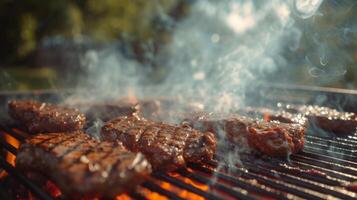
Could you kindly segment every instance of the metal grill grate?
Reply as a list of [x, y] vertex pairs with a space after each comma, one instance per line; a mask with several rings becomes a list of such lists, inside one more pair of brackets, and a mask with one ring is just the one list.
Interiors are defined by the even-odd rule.
[[[200, 198], [211, 199], [259, 199], [263, 198], [282, 199], [325, 199], [329, 198], [344, 199], [357, 199], [357, 193], [347, 189], [346, 186], [351, 183], [357, 181], [357, 141], [352, 138], [326, 138], [306, 135], [306, 146], [303, 152], [295, 155], [291, 156], [289, 161], [284, 161], [268, 157], [258, 158], [247, 156], [240, 157], [242, 162], [241, 166], [233, 166], [225, 163], [222, 156], [217, 155], [216, 160], [211, 162], [204, 166], [195, 164], [191, 164], [185, 169], [181, 169], [174, 173], [153, 173], [150, 179], [143, 183], [139, 188], [143, 188], [148, 191], [170, 199]], [[16, 170], [4, 157], [0, 157], [0, 162], [3, 169], [40, 199], [54, 199], [37, 185], [25, 176]], [[24, 140], [26, 136], [20, 133], [20, 129], [2, 125], [0, 129], [2, 135], [7, 134], [20, 141]], [[1, 140], [1, 147], [12, 154], [16, 155], [17, 149], [2, 138]], [[146, 199], [151, 197], [139, 190], [126, 194], [134, 199]], [[169, 188], [165, 187], [164, 184], [170, 184]], [[0, 195], [6, 192], [0, 190]], [[189, 192], [191, 196], [187, 195]]]

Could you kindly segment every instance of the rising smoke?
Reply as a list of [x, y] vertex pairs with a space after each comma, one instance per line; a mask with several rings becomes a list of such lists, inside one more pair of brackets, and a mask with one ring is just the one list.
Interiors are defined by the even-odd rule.
[[152, 69], [135, 61], [127, 59], [121, 56], [119, 50], [114, 46], [101, 51], [88, 51], [82, 59], [82, 63], [89, 74], [82, 83], [91, 84], [91, 88], [95, 88], [99, 93], [94, 98], [121, 96], [125, 96], [129, 87], [138, 96], [182, 96], [186, 99], [195, 98], [207, 104], [212, 104], [213, 98], [215, 102], [211, 109], [223, 111], [234, 106], [240, 106], [245, 98], [245, 90], [253, 87], [258, 83], [264, 81], [265, 76], [289, 64], [282, 54], [286, 51], [296, 51], [299, 47], [302, 34], [295, 22], [294, 17], [308, 18], [314, 15], [322, 2], [321, 0], [305, 0], [287, 1], [283, 0], [261, 1], [244, 1], [232, 0], [228, 1], [198, 1], [192, 5], [190, 15], [175, 25], [171, 42], [160, 50], [155, 59], [160, 61], [160, 67], [164, 69], [164, 81], [149, 88], [148, 76]]

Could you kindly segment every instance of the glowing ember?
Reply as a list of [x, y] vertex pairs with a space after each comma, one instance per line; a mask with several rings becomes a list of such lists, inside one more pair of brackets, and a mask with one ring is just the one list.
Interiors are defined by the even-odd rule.
[[[4, 135], [5, 141], [6, 141], [10, 144], [17, 149], [19, 148], [19, 146], [20, 142], [16, 139], [10, 135], [6, 133]], [[6, 156], [6, 160], [12, 165], [15, 166], [15, 160], [16, 156], [9, 152], [8, 152]]]
[[52, 195], [50, 196], [57, 197], [58, 197], [62, 195], [61, 191], [60, 190], [53, 182], [49, 181], [47, 181], [45, 187], [44, 185], [44, 190], [49, 192]]
[[133, 199], [129, 196], [125, 194], [123, 194], [118, 196], [114, 199], [119, 200], [129, 200]]
[[141, 188], [142, 193], [144, 194], [147, 199], [152, 200], [168, 200], [168, 198], [159, 194], [155, 192], [153, 192], [147, 189], [143, 188]]

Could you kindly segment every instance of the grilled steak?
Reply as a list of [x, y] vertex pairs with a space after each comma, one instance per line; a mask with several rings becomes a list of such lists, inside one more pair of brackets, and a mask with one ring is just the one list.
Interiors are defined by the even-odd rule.
[[178, 121], [179, 121], [180, 117], [181, 117], [179, 113], [185, 113], [195, 111], [199, 111], [203, 109], [203, 105], [197, 102], [183, 103], [178, 100], [170, 99], [166, 99], [160, 98], [162, 99], [147, 99], [139, 100], [137, 106], [141, 114], [144, 118], [156, 121], [160, 121], [174, 123]]
[[357, 116], [355, 113], [343, 112], [337, 111], [337, 110], [326, 107], [307, 105], [288, 105], [278, 104], [278, 108], [290, 113], [298, 114], [299, 113], [305, 116], [308, 120], [311, 127], [318, 127], [324, 130], [339, 134], [347, 134], [356, 132], [357, 124]]
[[138, 107], [134, 104], [118, 101], [113, 101], [111, 102], [79, 102], [68, 104], [70, 107], [74, 107], [77, 108], [84, 113], [85, 113], [86, 117], [89, 121], [92, 121], [96, 119], [99, 119], [105, 122], [110, 120], [116, 117], [123, 116], [131, 115], [137, 112], [138, 112]]
[[82, 129], [85, 123], [85, 116], [76, 109], [72, 109], [66, 108], [60, 106], [28, 100], [16, 100], [8, 102], [9, 113], [11, 117], [26, 126], [29, 132], [34, 133], [57, 132], [64, 132], [73, 131], [77, 130]]
[[233, 115], [207, 114], [197, 113], [185, 119], [183, 123], [187, 124], [198, 130], [214, 132], [218, 138], [227, 140], [233, 144], [237, 144], [242, 148], [250, 147], [270, 156], [285, 156], [291, 153], [296, 153], [302, 150], [304, 143], [303, 137], [305, 132], [305, 127], [299, 124], [290, 124], [278, 122], [267, 122], [251, 119], [251, 118]]
[[244, 115], [253, 118], [263, 119], [265, 121], [278, 121], [284, 123], [297, 123], [302, 125], [307, 126], [307, 119], [303, 114], [299, 113], [292, 113], [285, 110], [273, 110], [268, 108], [256, 107], [254, 108], [250, 107], [246, 107], [242, 109], [240, 109], [237, 111], [240, 115]]
[[173, 170], [179, 167], [185, 166], [186, 162], [194, 162], [198, 163], [212, 159], [216, 149], [216, 141], [213, 134], [209, 132], [201, 132], [185, 126], [176, 126], [152, 121], [141, 118], [134, 115], [129, 117], [120, 117], [106, 123], [102, 128], [101, 135], [104, 140], [111, 141], [120, 141], [130, 150], [136, 152], [142, 152], [150, 162], [155, 169]]
[[142, 154], [129, 152], [120, 144], [116, 144], [107, 142], [99, 142], [83, 132], [78, 131], [70, 133], [60, 133], [38, 134], [27, 139], [25, 143], [21, 145], [16, 160], [16, 167], [21, 170], [27, 172], [38, 172], [48, 177], [54, 181], [69, 198], [80, 197], [99, 197], [104, 196], [109, 197], [113, 197], [118, 194], [129, 190], [144, 180], [144, 177], [150, 173], [151, 169], [150, 165]]

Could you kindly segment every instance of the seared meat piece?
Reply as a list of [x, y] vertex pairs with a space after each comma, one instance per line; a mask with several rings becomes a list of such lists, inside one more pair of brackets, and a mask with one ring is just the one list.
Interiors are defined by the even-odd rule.
[[64, 132], [73, 131], [77, 130], [82, 129], [85, 123], [85, 116], [80, 112], [76, 109], [65, 108], [60, 106], [54, 105], [47, 103], [42, 103], [30, 100], [16, 100], [8, 102], [9, 112], [10, 116], [14, 119], [25, 125], [29, 132], [34, 133], [57, 132]]
[[152, 120], [159, 121], [174, 123], [181, 120], [180, 119], [181, 115], [178, 113], [185, 113], [195, 111], [199, 111], [203, 109], [203, 105], [197, 102], [183, 103], [176, 99], [177, 100], [171, 99], [142, 99], [144, 100], [139, 100], [137, 106], [140, 111], [141, 114], [144, 118]]
[[92, 103], [88, 102], [84, 102], [73, 104], [72, 103], [71, 107], [75, 107], [77, 108], [84, 113], [89, 121], [97, 119], [99, 119], [105, 122], [110, 120], [116, 117], [122, 116], [126, 116], [131, 115], [139, 111], [136, 105], [125, 102], [116, 101], [118, 102], [112, 101], [114, 102], [98, 102]]
[[252, 118], [264, 119], [264, 121], [278, 121], [284, 123], [295, 123], [300, 124], [304, 126], [307, 126], [307, 119], [303, 114], [299, 113], [291, 113], [284, 110], [280, 110], [276, 111], [268, 108], [263, 108], [259, 107], [255, 108], [249, 107], [245, 107], [247, 108], [239, 109], [238, 112], [240, 114], [245, 115]]
[[238, 145], [242, 148], [250, 147], [270, 156], [285, 156], [291, 153], [296, 153], [302, 150], [304, 143], [303, 137], [305, 132], [305, 127], [301, 125], [291, 123], [291, 124], [276, 122], [265, 122], [251, 119], [251, 118], [234, 115], [221, 115], [197, 113], [184, 120], [184, 123], [189, 125], [196, 129], [203, 131], [210, 131], [216, 134], [218, 138], [225, 139], [234, 144]]
[[326, 107], [307, 105], [288, 105], [278, 104], [278, 108], [287, 112], [296, 114], [300, 113], [307, 118], [311, 127], [318, 127], [326, 131], [329, 131], [338, 134], [347, 134], [356, 132], [357, 124], [357, 116], [355, 113], [343, 112], [337, 111], [337, 110]]
[[106, 142], [99, 142], [83, 132], [77, 131], [70, 133], [60, 133], [38, 134], [27, 139], [25, 143], [21, 145], [16, 160], [16, 167], [21, 170], [27, 172], [37, 172], [48, 177], [56, 183], [66, 195], [71, 198], [78, 197], [102, 197], [100, 196], [113, 197], [120, 193], [126, 192], [144, 180], [144, 177], [151, 172], [151, 168], [149, 164], [142, 154], [129, 152], [121, 144], [117, 144]]
[[201, 132], [185, 126], [176, 126], [152, 121], [137, 117], [138, 116], [132, 116], [128, 117], [120, 117], [106, 123], [101, 130], [101, 135], [104, 140], [111, 141], [120, 141], [130, 150], [136, 152], [142, 152], [150, 162], [155, 169], [173, 170], [179, 167], [185, 166], [186, 162], [193, 162], [198, 163], [212, 159], [216, 149], [216, 141], [213, 134], [209, 132]]

